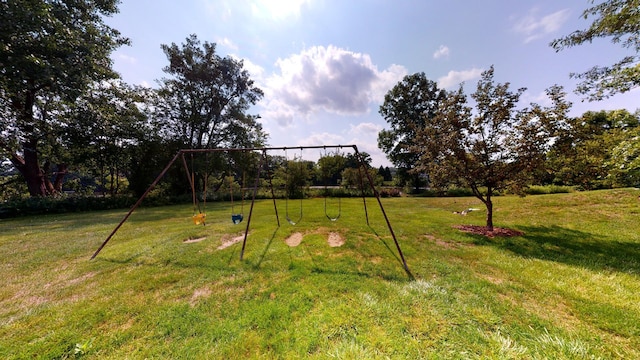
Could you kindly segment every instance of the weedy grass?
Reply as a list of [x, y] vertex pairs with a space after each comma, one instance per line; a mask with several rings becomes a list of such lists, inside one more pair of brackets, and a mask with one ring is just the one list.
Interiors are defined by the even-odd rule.
[[[462, 224], [483, 225], [486, 213], [474, 198], [391, 198], [382, 200], [413, 277], [404, 272], [398, 253], [375, 199], [366, 199], [369, 221], [367, 225], [362, 199], [341, 199], [341, 216], [336, 222], [326, 219], [323, 199], [303, 200], [303, 218], [295, 227], [286, 222], [284, 201], [278, 201], [279, 228], [271, 200], [256, 201], [243, 260], [239, 260], [242, 242], [231, 243], [244, 233], [249, 209], [246, 205], [244, 223], [233, 225], [229, 203], [207, 203], [207, 226], [193, 226], [189, 205], [138, 209], [93, 261], [90, 257], [124, 215], [120, 210], [0, 220], [0, 357], [6, 359], [37, 358], [45, 359], [236, 358], [384, 359], [388, 358], [541, 359], [591, 359], [640, 358], [640, 191], [631, 189], [495, 198], [495, 225], [520, 230], [525, 235], [509, 238], [487, 238], [458, 231], [453, 226]], [[327, 240], [330, 233], [339, 233], [345, 244], [331, 247]], [[297, 232], [303, 237], [298, 246], [287, 246], [286, 239]], [[289, 212], [296, 218], [299, 202], [289, 201]], [[481, 209], [462, 216], [452, 213], [470, 208]]]

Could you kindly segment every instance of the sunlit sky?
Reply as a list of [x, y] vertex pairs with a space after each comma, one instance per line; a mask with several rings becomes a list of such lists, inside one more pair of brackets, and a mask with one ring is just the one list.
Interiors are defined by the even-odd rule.
[[608, 65], [622, 58], [628, 51], [605, 39], [556, 53], [548, 44], [554, 39], [586, 27], [592, 22], [581, 17], [582, 11], [592, 5], [586, 0], [491, 0], [485, 1], [364, 0], [122, 0], [119, 13], [106, 21], [132, 41], [131, 46], [122, 47], [113, 54], [114, 66], [126, 82], [156, 87], [158, 79], [166, 76], [161, 69], [168, 64], [160, 44], [182, 44], [190, 34], [196, 34], [200, 40], [216, 43], [218, 55], [240, 58], [266, 96], [250, 112], [259, 115], [271, 146], [354, 144], [371, 155], [375, 166], [391, 165], [377, 146], [377, 133], [388, 125], [377, 112], [386, 92], [406, 75], [421, 72], [444, 88], [453, 90], [463, 81], [468, 95], [473, 91], [482, 71], [494, 64], [496, 81], [511, 83], [513, 91], [524, 86], [528, 89], [521, 99], [524, 106], [531, 102], [548, 104], [543, 91], [554, 84], [563, 85], [574, 105], [570, 114], [577, 116], [588, 110], [617, 109], [624, 108], [634, 112], [640, 105], [640, 89], [599, 102], [586, 102], [573, 93], [576, 81], [569, 78], [570, 72], [582, 72], [596, 65]]

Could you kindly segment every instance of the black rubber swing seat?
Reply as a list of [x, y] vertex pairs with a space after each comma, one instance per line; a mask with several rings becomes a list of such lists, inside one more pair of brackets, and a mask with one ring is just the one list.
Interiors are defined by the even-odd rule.
[[236, 224], [238, 224], [242, 222], [243, 218], [243, 214], [232, 214], [231, 218], [233, 223]]

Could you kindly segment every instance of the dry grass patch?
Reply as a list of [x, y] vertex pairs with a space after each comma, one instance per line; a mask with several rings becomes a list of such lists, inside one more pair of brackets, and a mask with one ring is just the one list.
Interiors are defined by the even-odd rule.
[[231, 246], [244, 240], [245, 234], [243, 233], [237, 236], [233, 237], [231, 236], [233, 235], [224, 235], [221, 239], [222, 244], [217, 247], [217, 250], [221, 250]]
[[183, 243], [189, 244], [190, 243], [195, 243], [200, 242], [206, 239], [206, 236], [201, 237], [193, 238], [188, 238], [184, 240], [183, 239]]
[[199, 300], [199, 299], [203, 298], [205, 299], [211, 296], [212, 292], [212, 291], [208, 286], [204, 286], [206, 287], [196, 289], [193, 293], [189, 302], [192, 308], [196, 305]]
[[451, 241], [446, 241], [429, 234], [425, 234], [424, 237], [425, 238], [430, 241], [441, 247], [448, 249], [457, 249], [461, 247], [463, 245], [470, 246], [474, 246], [471, 244], [469, 244]]

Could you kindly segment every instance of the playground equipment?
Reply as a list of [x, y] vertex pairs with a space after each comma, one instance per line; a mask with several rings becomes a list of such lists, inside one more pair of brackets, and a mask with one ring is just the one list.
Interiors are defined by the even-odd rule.
[[[179, 150], [162, 171], [109, 235], [91, 257], [92, 260], [97, 256], [119, 229], [142, 202], [149, 193], [165, 175], [176, 160], [181, 159], [191, 183], [193, 193], [195, 194], [195, 185], [193, 172], [190, 173], [185, 158], [185, 154], [209, 153], [222, 152], [260, 152], [260, 161], [258, 167], [254, 185], [252, 199], [246, 223], [242, 248], [240, 254], [240, 260], [243, 260], [247, 237], [249, 230], [257, 191], [261, 172], [267, 161], [267, 152], [277, 150], [286, 152], [289, 149], [321, 149], [334, 148], [338, 149], [347, 148], [352, 148], [354, 152], [359, 164], [358, 168], [362, 192], [363, 205], [365, 212], [366, 222], [370, 227], [365, 195], [364, 192], [363, 168], [365, 168], [364, 174], [369, 185], [374, 194], [386, 223], [394, 242], [404, 269], [409, 276], [412, 276], [409, 269], [399, 243], [380, 199], [379, 193], [375, 187], [372, 179], [364, 164], [362, 157], [356, 145], [324, 145], [322, 146], [280, 147], [244, 148], [189, 149]], [[267, 168], [267, 176], [270, 184], [276, 218], [279, 228], [280, 224], [268, 165]], [[197, 200], [194, 194], [194, 204], [197, 204]], [[203, 224], [206, 215], [202, 216]], [[289, 215], [286, 219], [290, 222]], [[302, 209], [299, 216], [302, 217]], [[206, 190], [204, 199], [206, 199]]]
[[[301, 221], [303, 216], [303, 210], [302, 201], [304, 197], [304, 189], [302, 184], [300, 187], [300, 194], [297, 195], [300, 197], [299, 213], [298, 218], [294, 219], [290, 216], [289, 207], [289, 200], [293, 189], [297, 187], [296, 183], [296, 176], [291, 176], [292, 171], [296, 170], [300, 173], [302, 173], [301, 165], [299, 160], [297, 161], [298, 169], [293, 169], [289, 161], [285, 148], [286, 170], [285, 193], [285, 215], [286, 219], [291, 225], [295, 225]], [[302, 157], [302, 147], [300, 150], [300, 160]], [[294, 164], [296, 161], [294, 156], [294, 158]]]
[[[336, 216], [330, 216], [328, 210], [328, 206], [329, 190], [328, 185], [329, 179], [331, 174], [325, 173], [322, 174], [322, 175], [324, 179], [324, 209], [325, 215], [329, 220], [333, 222], [338, 220], [340, 218], [341, 214], [341, 199], [339, 196], [337, 199], [338, 207], [338, 211]], [[327, 156], [326, 147], [325, 150], [325, 154], [323, 155]]]
[[190, 174], [187, 168], [187, 175], [189, 178], [192, 191], [193, 210], [193, 214], [192, 219], [195, 225], [206, 225], [206, 204], [207, 192], [208, 172], [205, 172], [203, 191], [203, 206], [201, 207], [199, 202], [197, 198], [195, 187], [195, 179], [196, 177], [193, 155], [192, 153], [191, 160], [192, 165]]
[[242, 196], [241, 205], [241, 212], [235, 212], [234, 206], [233, 187], [233, 179], [231, 176], [229, 185], [230, 189], [230, 193], [231, 209], [232, 213], [231, 218], [232, 222], [237, 225], [244, 219], [244, 209], [245, 195], [244, 191], [245, 185], [245, 173], [243, 172], [241, 188], [241, 198]]

